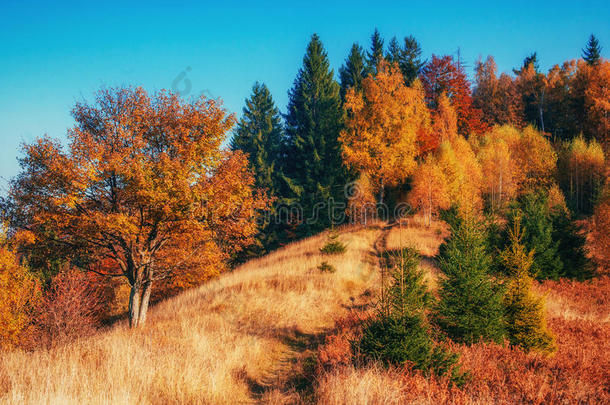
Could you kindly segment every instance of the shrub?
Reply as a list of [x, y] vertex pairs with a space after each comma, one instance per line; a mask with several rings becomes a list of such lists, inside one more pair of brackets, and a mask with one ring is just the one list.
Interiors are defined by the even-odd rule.
[[338, 239], [339, 237], [338, 233], [334, 230], [330, 230], [326, 243], [320, 250], [321, 253], [330, 255], [339, 254], [343, 254], [346, 250], [346, 246]]
[[440, 283], [439, 300], [435, 313], [436, 323], [455, 341], [471, 344], [480, 341], [501, 341], [504, 335], [503, 318], [502, 292], [499, 285], [491, 279], [489, 272], [492, 261], [486, 244], [487, 234], [481, 225], [470, 220], [453, 229], [453, 234], [441, 251], [439, 262], [440, 268], [444, 276]]
[[456, 367], [458, 356], [434, 342], [431, 338], [421, 315], [411, 316], [407, 315], [402, 317], [381, 317], [368, 322], [363, 329], [363, 334], [356, 348], [356, 352], [361, 354], [366, 359], [380, 362], [385, 366], [409, 366], [427, 375], [432, 373], [439, 376], [448, 374], [453, 377], [455, 383], [463, 383], [464, 376]]
[[323, 261], [318, 267], [319, 270], [323, 272], [327, 272], [332, 273], [336, 272], [336, 268], [332, 265], [326, 261]]
[[38, 313], [36, 322], [42, 345], [51, 346], [64, 343], [78, 337], [84, 336], [93, 332], [98, 325], [103, 314], [103, 293], [94, 280], [96, 275], [73, 269], [68, 269], [57, 274], [52, 280], [48, 291], [44, 295]]

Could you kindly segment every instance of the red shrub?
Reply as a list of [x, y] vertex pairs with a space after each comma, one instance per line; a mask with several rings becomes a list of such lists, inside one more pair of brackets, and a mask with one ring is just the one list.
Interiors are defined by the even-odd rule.
[[318, 372], [325, 370], [329, 370], [336, 367], [349, 365], [352, 362], [353, 354], [351, 342], [355, 340], [360, 336], [362, 322], [369, 316], [363, 312], [350, 312], [348, 316], [335, 322], [334, 330], [326, 336], [325, 341], [318, 349]]
[[104, 291], [98, 277], [91, 273], [71, 269], [59, 273], [52, 279], [50, 288], [44, 295], [37, 316], [37, 328], [40, 335], [40, 342], [44, 345], [53, 345], [63, 343], [72, 339], [89, 334], [96, 329], [103, 314], [104, 305]]

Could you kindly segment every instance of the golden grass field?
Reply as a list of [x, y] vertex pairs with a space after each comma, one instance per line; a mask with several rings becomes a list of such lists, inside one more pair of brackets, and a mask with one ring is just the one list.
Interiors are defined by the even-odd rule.
[[[381, 223], [364, 228], [340, 228], [340, 240], [347, 245], [347, 253], [336, 256], [323, 256], [318, 250], [326, 242], [326, 234], [293, 243], [262, 258], [254, 260], [197, 288], [152, 307], [147, 326], [131, 331], [123, 321], [93, 336], [49, 350], [0, 354], [0, 404], [213, 404], [318, 402], [324, 404], [384, 404], [452, 402], [467, 403], [491, 403], [500, 397], [488, 394], [458, 394], [436, 382], [373, 366], [359, 369], [349, 366], [318, 374], [314, 381], [307, 380], [308, 361], [338, 320], [355, 311], [365, 310], [375, 299], [380, 287], [380, 275], [377, 258], [378, 249], [394, 249], [409, 245], [419, 249], [430, 286], [434, 289], [438, 275], [433, 257], [442, 241], [448, 234], [446, 225], [436, 222], [429, 229], [421, 221], [412, 219], [408, 223], [388, 229]], [[559, 293], [570, 288], [544, 285], [537, 288], [548, 295], [550, 318], [567, 322], [575, 318], [608, 326], [607, 300], [601, 298], [602, 310], [590, 311], [573, 295]], [[490, 358], [488, 347], [481, 349], [465, 349], [465, 363], [480, 361], [482, 371], [488, 361], [504, 361]], [[336, 267], [336, 273], [321, 272], [317, 267], [324, 259]], [[603, 351], [598, 359], [603, 365], [609, 363]], [[486, 393], [484, 384], [474, 388], [479, 393]], [[607, 345], [603, 336], [599, 337], [602, 351]], [[514, 394], [508, 398], [524, 398]]]

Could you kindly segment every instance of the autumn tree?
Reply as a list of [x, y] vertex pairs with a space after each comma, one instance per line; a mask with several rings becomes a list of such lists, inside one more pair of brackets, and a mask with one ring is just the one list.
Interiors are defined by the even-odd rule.
[[516, 163], [512, 158], [508, 144], [502, 139], [487, 137], [484, 142], [478, 154], [482, 170], [485, 174], [483, 181], [483, 191], [487, 198], [488, 204], [492, 211], [496, 211], [501, 208], [515, 197], [519, 187], [520, 180]]
[[114, 262], [117, 270], [103, 275], [125, 278], [131, 287], [129, 306], [130, 326], [135, 327], [144, 324], [153, 285], [157, 280], [178, 277], [184, 272], [196, 270], [217, 252], [223, 257], [250, 243], [256, 231], [255, 212], [266, 203], [252, 191], [254, 180], [244, 154], [224, 152], [220, 147], [234, 121], [233, 116], [226, 113], [219, 101], [201, 98], [191, 103], [184, 102], [175, 94], [160, 92], [151, 97], [142, 88], [120, 88], [99, 91], [95, 104], [78, 103], [72, 112], [77, 125], [68, 132], [69, 144], [66, 151], [58, 142], [44, 138], [24, 147], [24, 157], [20, 160], [21, 172], [11, 183], [6, 208], [13, 227], [29, 232], [37, 244], [54, 246], [69, 257], [73, 266], [96, 272], [98, 261], [107, 260]]
[[341, 97], [344, 101], [348, 89], [353, 88], [357, 91], [361, 91], [362, 87], [362, 82], [367, 75], [367, 70], [364, 52], [361, 46], [356, 43], [354, 43], [347, 58], [339, 70], [340, 83], [341, 87]]
[[346, 214], [351, 223], [363, 224], [365, 225], [369, 222], [375, 220], [377, 217], [377, 209], [376, 200], [371, 182], [366, 172], [362, 172], [355, 182], [350, 183], [346, 190], [348, 201]]
[[482, 112], [474, 107], [472, 99], [470, 84], [467, 78], [463, 65], [458, 61], [454, 61], [450, 55], [440, 57], [433, 55], [431, 60], [423, 67], [420, 76], [422, 80], [429, 106], [433, 109], [437, 109], [439, 97], [444, 93], [448, 96], [457, 113], [458, 121], [458, 133], [463, 136], [468, 136], [471, 134], [479, 134], [485, 131], [486, 127], [481, 121]]
[[522, 101], [514, 80], [510, 75], [503, 73], [498, 77], [497, 74], [497, 66], [492, 56], [488, 56], [485, 61], [478, 60], [475, 66], [475, 86], [473, 92], [473, 106], [482, 111], [482, 121], [489, 126], [509, 124], [518, 127], [523, 126], [523, 106]]
[[384, 187], [395, 185], [405, 180], [414, 170], [416, 166], [415, 158], [418, 154], [418, 137], [430, 130], [429, 115], [425, 104], [423, 92], [417, 87], [406, 87], [398, 67], [381, 60], [377, 75], [367, 77], [363, 82], [363, 90], [361, 94], [352, 90], [348, 91], [345, 106], [347, 113], [346, 129], [342, 131], [340, 139], [343, 147], [343, 156], [347, 166], [368, 175], [375, 189], [379, 194], [379, 200], [383, 202]]
[[533, 350], [545, 353], [551, 353], [556, 350], [555, 339], [546, 326], [545, 307], [543, 298], [536, 296], [532, 290], [533, 281], [529, 271], [534, 259], [534, 252], [526, 249], [522, 242], [522, 233], [519, 220], [516, 220], [509, 232], [509, 244], [501, 254], [501, 259], [506, 272], [510, 275], [507, 281], [504, 298], [506, 329], [511, 344], [523, 347], [526, 351]]
[[302, 66], [289, 94], [288, 112], [286, 116], [286, 171], [292, 195], [303, 207], [303, 220], [299, 232], [305, 235], [311, 234], [330, 226], [330, 215], [318, 215], [317, 209], [322, 205], [326, 207], [319, 212], [325, 212], [331, 199], [338, 203], [345, 203], [343, 188], [349, 177], [342, 162], [340, 144], [338, 138], [344, 122], [344, 115], [341, 105], [339, 84], [335, 81], [326, 52], [318, 36], [314, 33], [307, 47]]
[[445, 176], [435, 157], [431, 154], [425, 161], [419, 164], [413, 175], [411, 186], [412, 188], [408, 197], [408, 201], [411, 206], [422, 211], [427, 219], [428, 225], [430, 227], [432, 216], [438, 214], [440, 210], [448, 209], [451, 204], [447, 187]]
[[457, 211], [461, 218], [468, 218], [479, 213], [483, 207], [482, 193], [483, 175], [480, 164], [469, 142], [463, 137], [458, 135], [455, 139], [445, 142], [440, 146], [438, 154], [438, 163], [444, 174], [447, 186], [447, 193], [452, 204], [456, 207]]
[[432, 114], [432, 142], [430, 142], [426, 148], [423, 144], [421, 150], [426, 151], [436, 149], [442, 142], [454, 140], [458, 134], [457, 119], [457, 114], [449, 99], [445, 94], [441, 94], [438, 101], [436, 110]]
[[22, 342], [23, 336], [31, 324], [34, 310], [37, 306], [40, 295], [40, 288], [38, 282], [26, 268], [20, 265], [15, 254], [8, 244], [4, 230], [0, 228], [0, 349], [7, 349], [18, 345]]
[[604, 179], [605, 156], [601, 147], [595, 140], [588, 142], [582, 137], [577, 137], [570, 142], [564, 145], [560, 152], [560, 156], [558, 164], [560, 185], [567, 197], [568, 204], [575, 212], [591, 213], [597, 195], [601, 189]]
[[610, 61], [604, 59], [599, 61], [591, 70], [589, 84], [585, 92], [585, 108], [587, 112], [587, 123], [589, 132], [592, 138], [596, 139], [604, 148], [608, 155], [610, 152]]

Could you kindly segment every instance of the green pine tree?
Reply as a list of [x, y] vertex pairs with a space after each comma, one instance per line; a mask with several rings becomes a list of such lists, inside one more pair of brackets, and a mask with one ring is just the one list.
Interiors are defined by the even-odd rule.
[[585, 61], [590, 65], [594, 65], [598, 64], [601, 57], [601, 48], [598, 40], [592, 33], [588, 42], [586, 48], [582, 50], [582, 56]]
[[329, 204], [345, 203], [344, 185], [347, 180], [347, 173], [342, 161], [340, 145], [338, 137], [343, 126], [344, 116], [341, 104], [339, 84], [333, 78], [334, 74], [330, 68], [326, 52], [318, 36], [314, 33], [307, 48], [302, 67], [289, 94], [288, 112], [286, 118], [287, 149], [286, 154], [286, 175], [292, 193], [303, 209], [303, 221], [299, 230], [300, 235], [310, 235], [330, 226], [332, 221], [329, 212]]
[[591, 260], [587, 257], [585, 248], [586, 238], [582, 233], [580, 228], [575, 224], [570, 215], [569, 211], [556, 207], [551, 210], [551, 217], [553, 229], [553, 239], [558, 241], [558, 252], [563, 265], [562, 270], [561, 277], [566, 277], [582, 281], [592, 277], [595, 269]]
[[365, 63], [365, 59], [364, 52], [361, 46], [356, 43], [354, 43], [344, 64], [340, 69], [341, 96], [342, 100], [345, 100], [345, 95], [348, 88], [353, 88], [357, 91], [361, 91], [362, 87], [362, 82], [367, 75], [367, 69]]
[[389, 61], [398, 65], [402, 73], [407, 86], [411, 85], [413, 81], [417, 78], [421, 69], [425, 63], [420, 59], [422, 51], [420, 45], [412, 35], [404, 38], [403, 46], [401, 47], [396, 37], [392, 38], [388, 46], [388, 51], [386, 57]]
[[534, 252], [528, 251], [522, 241], [523, 236], [519, 217], [513, 223], [509, 233], [509, 244], [501, 254], [501, 260], [509, 277], [504, 298], [506, 329], [511, 344], [520, 346], [527, 350], [533, 350], [545, 353], [551, 353], [556, 350], [554, 337], [547, 328], [545, 316], [544, 299], [535, 295], [531, 290], [533, 280], [530, 274], [530, 268], [534, 261]]
[[[275, 198], [277, 203], [283, 201], [282, 191], [283, 185], [281, 170], [281, 154], [283, 131], [281, 121], [281, 116], [266, 85], [256, 82], [253, 87], [251, 96], [245, 100], [242, 117], [237, 125], [230, 145], [232, 150], [240, 150], [248, 154], [249, 165], [254, 174], [256, 187], [265, 189], [269, 197]], [[282, 242], [281, 237], [282, 232], [281, 227], [273, 218], [275, 210], [271, 209], [271, 220], [261, 223], [255, 244], [243, 251], [234, 259], [237, 263], [252, 257], [261, 255], [276, 247]]]
[[354, 343], [354, 352], [366, 361], [378, 361], [387, 366], [410, 366], [426, 374], [449, 375], [451, 381], [457, 384], [463, 383], [466, 377], [457, 364], [458, 356], [432, 340], [426, 315], [426, 311], [432, 299], [424, 280], [423, 273], [419, 268], [419, 256], [415, 250], [407, 248], [397, 253], [388, 253], [384, 256], [385, 264], [388, 268], [388, 284], [382, 287], [383, 292], [377, 317], [365, 322], [362, 337]]
[[281, 116], [266, 85], [256, 82], [252, 88], [251, 98], [246, 99], [242, 117], [238, 123], [231, 141], [231, 150], [240, 150], [248, 154], [248, 159], [254, 174], [257, 187], [266, 188], [271, 195], [277, 195], [278, 175], [282, 137]]
[[522, 197], [515, 207], [509, 213], [509, 230], [518, 218], [522, 223], [523, 235], [523, 240], [527, 249], [534, 252], [534, 261], [531, 267], [532, 276], [541, 279], [557, 279], [563, 275], [563, 264], [559, 252], [559, 241], [554, 238], [553, 222], [551, 216], [545, 196], [539, 192], [531, 192]]
[[367, 53], [367, 59], [368, 69], [371, 74], [376, 74], [379, 61], [383, 58], [384, 54], [384, 41], [381, 36], [377, 28], [376, 27], [371, 39], [371, 45], [370, 49]]
[[439, 260], [439, 266], [444, 275], [440, 283], [439, 296], [435, 317], [438, 324], [453, 340], [470, 344], [480, 341], [500, 341], [504, 335], [503, 320], [502, 291], [499, 285], [493, 281], [489, 273], [492, 262], [486, 246], [487, 235], [479, 223], [469, 220], [464, 222], [457, 228], [452, 228], [452, 236], [441, 249]]

